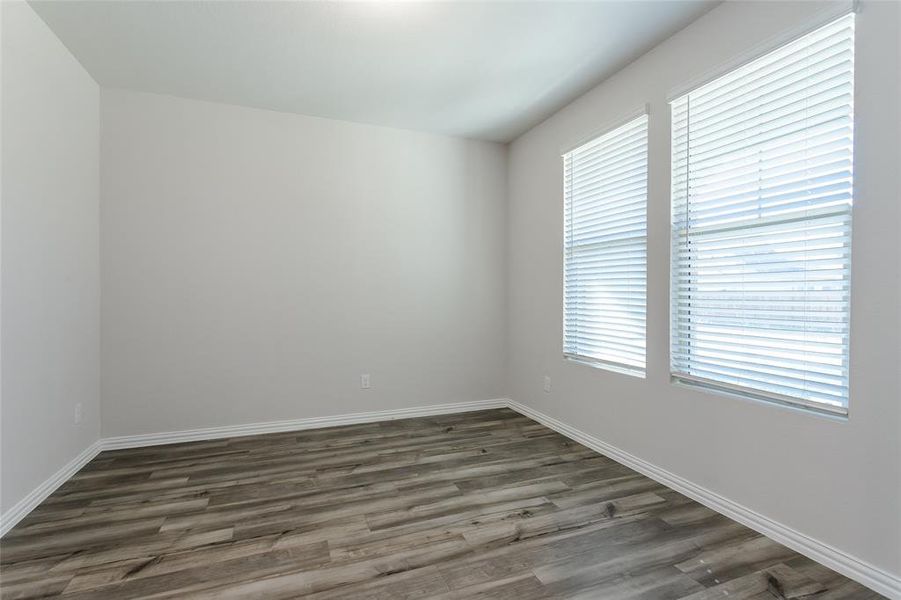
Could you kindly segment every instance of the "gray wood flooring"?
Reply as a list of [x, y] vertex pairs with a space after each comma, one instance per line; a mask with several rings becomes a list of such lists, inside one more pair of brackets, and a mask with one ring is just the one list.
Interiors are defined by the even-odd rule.
[[881, 598], [877, 594], [688, 499], [507, 409], [314, 430], [103, 452], [0, 540], [0, 595], [4, 600], [58, 596], [67, 599], [200, 598], [423, 599], [734, 599], [812, 598], [822, 600]]

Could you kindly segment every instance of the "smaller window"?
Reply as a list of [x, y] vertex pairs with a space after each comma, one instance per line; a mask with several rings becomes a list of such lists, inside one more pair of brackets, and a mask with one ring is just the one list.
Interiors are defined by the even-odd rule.
[[564, 355], [569, 358], [644, 377], [646, 362], [646, 252], [647, 146], [648, 118], [646, 114], [564, 154]]

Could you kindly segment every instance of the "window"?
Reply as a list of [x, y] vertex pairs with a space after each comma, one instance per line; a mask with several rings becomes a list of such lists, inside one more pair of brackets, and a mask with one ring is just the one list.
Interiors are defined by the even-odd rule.
[[642, 116], [569, 152], [564, 155], [564, 355], [568, 358], [643, 376], [645, 369], [647, 145], [648, 116]]
[[677, 380], [815, 408], [829, 412], [846, 413], [849, 394], [849, 305], [853, 154], [853, 79], [854, 15], [847, 15], [671, 102], [672, 111], [672, 235], [671, 372]]

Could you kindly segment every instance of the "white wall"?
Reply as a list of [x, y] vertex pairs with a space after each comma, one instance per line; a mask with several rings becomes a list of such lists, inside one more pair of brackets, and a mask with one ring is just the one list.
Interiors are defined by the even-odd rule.
[[[665, 99], [671, 91], [755, 50], [770, 46], [782, 35], [810, 23], [825, 8], [823, 3], [725, 3], [511, 144], [509, 159], [509, 388], [514, 399], [891, 573], [901, 574], [901, 509], [901, 450], [899, 446], [899, 225], [899, 51], [899, 3], [864, 2], [858, 19], [856, 111], [856, 199], [854, 224], [850, 419], [841, 421], [768, 404], [672, 386], [668, 374], [669, 110]], [[641, 379], [567, 362], [562, 357], [562, 184], [560, 150], [600, 127], [618, 120], [650, 102], [648, 297], [648, 376]], [[552, 376], [552, 394], [542, 393], [542, 376]]]
[[[505, 206], [506, 148], [500, 145], [147, 94], [104, 90], [102, 94], [101, 191], [103, 436], [169, 431], [494, 398], [504, 394]], [[371, 390], [360, 390], [360, 373], [371, 373]]]
[[[2, 367], [0, 458], [0, 508], [4, 513], [99, 437], [99, 258], [98, 254], [99, 138], [99, 87], [25, 2], [2, 2], [2, 270], [2, 310], [0, 314]], [[82, 403], [83, 421], [74, 424], [75, 404]]]

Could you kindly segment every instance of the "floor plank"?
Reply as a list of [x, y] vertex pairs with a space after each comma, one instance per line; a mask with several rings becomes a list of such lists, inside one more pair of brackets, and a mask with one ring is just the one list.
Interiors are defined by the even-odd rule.
[[408, 599], [603, 599], [620, 600], [743, 598], [876, 599], [880, 596], [697, 503], [508, 409], [104, 452], [56, 491], [0, 541], [0, 596], [2, 600], [57, 597], [62, 599], [215, 598]]

